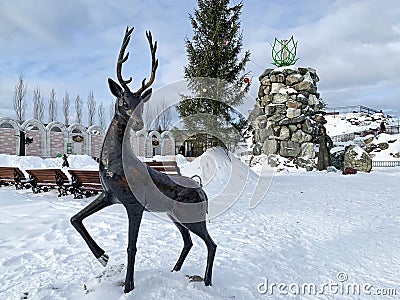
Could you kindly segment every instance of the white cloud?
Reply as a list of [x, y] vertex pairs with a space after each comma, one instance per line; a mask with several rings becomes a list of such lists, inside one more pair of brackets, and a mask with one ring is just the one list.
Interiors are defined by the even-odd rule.
[[[143, 78], [150, 75], [150, 55], [144, 31], [151, 30], [159, 48], [157, 53], [160, 63], [154, 87], [159, 87], [183, 77], [183, 68], [187, 61], [183, 38], [193, 33], [187, 15], [192, 12], [197, 2], [182, 0], [177, 1], [157, 0], [144, 1], [132, 0], [116, 1], [48, 0], [28, 1], [27, 0], [0, 1], [0, 112], [5, 114], [11, 106], [13, 88], [20, 72], [24, 73], [30, 97], [34, 86], [39, 85], [46, 97], [54, 87], [58, 95], [63, 95], [66, 89], [74, 98], [78, 93], [85, 101], [89, 92], [93, 89], [97, 102], [103, 101], [107, 107], [112, 98], [106, 82], [108, 76], [115, 79], [115, 64], [126, 25], [136, 26], [129, 49], [130, 59], [123, 67], [124, 77], [133, 76], [133, 90]], [[243, 9], [242, 26], [244, 37], [243, 49], [251, 51], [251, 61], [246, 68], [253, 76], [252, 96], [256, 96], [258, 88], [258, 75], [267, 67], [271, 67], [271, 43], [275, 37], [286, 38], [292, 35], [298, 40], [299, 65], [315, 67], [320, 75], [319, 89], [322, 97], [331, 105], [368, 104], [377, 108], [392, 108], [400, 111], [399, 97], [400, 59], [400, 9], [396, 0], [314, 1], [267, 1], [245, 0]]]

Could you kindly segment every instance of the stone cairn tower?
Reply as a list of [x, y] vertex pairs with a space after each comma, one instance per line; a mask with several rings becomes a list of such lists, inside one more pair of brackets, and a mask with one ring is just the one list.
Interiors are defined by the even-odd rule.
[[[253, 129], [253, 154], [256, 156], [263, 153], [271, 158], [277, 155], [293, 160], [303, 167], [308, 166], [313, 163], [315, 155], [314, 148], [314, 142], [319, 134], [319, 129], [326, 121], [321, 113], [322, 105], [319, 99], [319, 94], [317, 90], [317, 83], [319, 79], [315, 69], [311, 68], [297, 67], [292, 65], [270, 69], [266, 69], [259, 78], [260, 84], [257, 101], [249, 117], [249, 121]], [[271, 165], [271, 159], [268, 160]]]

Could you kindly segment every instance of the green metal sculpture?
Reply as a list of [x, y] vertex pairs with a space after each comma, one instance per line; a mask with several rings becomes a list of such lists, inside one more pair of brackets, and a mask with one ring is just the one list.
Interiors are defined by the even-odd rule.
[[[288, 40], [283, 40], [279, 41], [276, 37], [272, 46], [272, 54], [273, 64], [278, 67], [294, 65], [297, 62], [298, 58], [296, 58], [297, 44], [297, 40], [295, 43], [294, 38], [293, 36]], [[276, 48], [280, 45], [280, 49]]]

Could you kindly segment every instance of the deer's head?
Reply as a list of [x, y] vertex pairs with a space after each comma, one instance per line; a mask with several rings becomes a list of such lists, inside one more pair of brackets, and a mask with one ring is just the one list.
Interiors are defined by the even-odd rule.
[[127, 80], [122, 79], [122, 64], [128, 60], [129, 52], [125, 55], [125, 50], [130, 40], [131, 34], [134, 28], [130, 29], [127, 27], [119, 55], [117, 65], [117, 77], [120, 85], [110, 78], [108, 78], [108, 82], [111, 93], [117, 98], [115, 106], [115, 114], [119, 121], [126, 124], [131, 117], [133, 118], [133, 130], [137, 131], [142, 129], [144, 125], [143, 120], [143, 106], [150, 98], [153, 90], [149, 88], [154, 81], [155, 77], [155, 73], [158, 66], [158, 60], [155, 59], [155, 55], [157, 48], [157, 41], [153, 45], [151, 32], [146, 32], [146, 34], [150, 47], [152, 58], [152, 66], [150, 80], [146, 84], [146, 78], [143, 79], [141, 86], [136, 92], [131, 92], [128, 85], [132, 80], [132, 76]]

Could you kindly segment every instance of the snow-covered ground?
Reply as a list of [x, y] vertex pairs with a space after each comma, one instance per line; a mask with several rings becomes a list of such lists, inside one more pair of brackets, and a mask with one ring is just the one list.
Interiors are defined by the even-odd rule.
[[[183, 165], [180, 157], [182, 172], [188, 175], [196, 173], [202, 175], [210, 201], [230, 203], [229, 208], [213, 217], [208, 224], [209, 232], [218, 246], [214, 265], [213, 286], [206, 288], [202, 282], [189, 282], [186, 275], [204, 275], [207, 248], [199, 238], [193, 237], [194, 246], [179, 273], [170, 272], [178, 257], [183, 243], [179, 231], [172, 223], [150, 213], [145, 214], [139, 234], [135, 274], [135, 289], [125, 296], [119, 282], [124, 280], [127, 242], [127, 216], [122, 205], [113, 205], [86, 219], [85, 224], [94, 238], [110, 255], [109, 265], [104, 269], [93, 256], [81, 237], [70, 224], [69, 219], [94, 198], [79, 200], [69, 196], [58, 198], [56, 192], [34, 194], [29, 190], [16, 190], [11, 187], [0, 187], [0, 299], [208, 299], [332, 299], [375, 299], [379, 293], [400, 293], [400, 184], [400, 167], [375, 169], [370, 173], [344, 176], [339, 173], [309, 172], [293, 169], [277, 173], [263, 181], [258, 181], [258, 175], [235, 158], [229, 157], [219, 149], [212, 149], [191, 163]], [[0, 165], [17, 165], [23, 168], [61, 166], [61, 161], [0, 156]], [[253, 209], [249, 209], [250, 198], [258, 182], [268, 191], [260, 203]], [[96, 168], [96, 163], [87, 157], [70, 157], [72, 168]]]
[[387, 118], [381, 113], [372, 114], [362, 113], [345, 113], [347, 114], [331, 115], [326, 115], [325, 118], [327, 122], [326, 127], [328, 135], [333, 136], [349, 133], [356, 132], [360, 132], [366, 130], [375, 129], [379, 128], [382, 121], [385, 123], [385, 126], [392, 125], [398, 125], [392, 118]]

